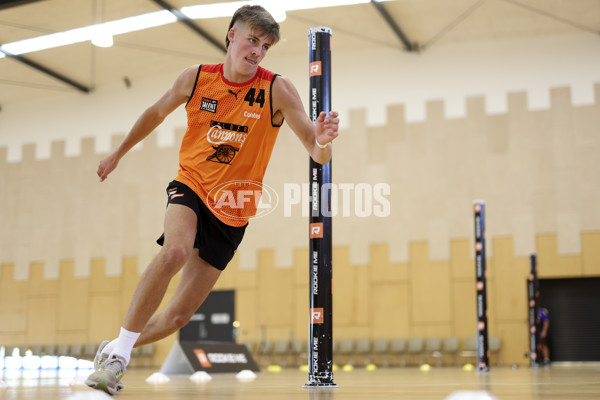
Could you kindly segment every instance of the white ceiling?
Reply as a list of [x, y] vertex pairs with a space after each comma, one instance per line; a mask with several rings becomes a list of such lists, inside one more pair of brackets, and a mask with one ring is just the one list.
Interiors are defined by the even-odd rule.
[[[381, 3], [408, 38], [424, 52], [433, 46], [472, 41], [490, 42], [499, 39], [570, 34], [586, 32], [600, 36], [600, 0], [398, 0]], [[223, 53], [184, 24], [178, 22], [160, 27], [116, 36], [114, 47], [98, 48], [87, 42], [26, 54], [26, 58], [57, 72], [91, 89], [128, 79], [132, 81], [140, 77], [178, 71], [194, 63], [222, 62]], [[403, 44], [373, 4], [366, 4], [287, 12], [287, 20], [281, 22], [282, 42], [271, 50], [269, 57], [307, 56], [307, 29], [314, 26], [328, 26], [333, 29], [335, 51], [351, 52], [366, 48], [387, 48], [405, 51]], [[0, 9], [0, 45], [20, 40], [93, 24], [161, 10], [160, 6], [151, 0], [43, 0]], [[0, 105], [63, 91], [78, 92], [75, 88], [18, 61], [7, 57], [0, 59]], [[223, 41], [230, 18], [193, 21], [218, 40]], [[218, 2], [220, 0], [167, 0], [175, 7]]]

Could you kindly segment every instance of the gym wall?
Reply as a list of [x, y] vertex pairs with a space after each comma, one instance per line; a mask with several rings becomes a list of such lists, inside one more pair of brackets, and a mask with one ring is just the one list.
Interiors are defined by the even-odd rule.
[[[600, 77], [591, 72], [581, 73], [593, 57], [586, 39], [572, 37], [575, 54], [541, 83], [538, 64], [527, 63], [526, 46], [544, 54], [535, 55], [541, 64], [553, 44], [535, 40], [519, 42], [520, 52], [467, 46], [422, 55], [416, 60], [392, 50], [334, 55], [333, 105], [342, 112], [344, 123], [334, 146], [333, 182], [351, 185], [388, 183], [389, 217], [358, 217], [355, 212], [357, 197], [351, 196], [350, 215], [334, 219], [334, 337], [473, 336], [476, 330], [472, 200], [486, 199], [490, 335], [501, 336], [504, 363], [527, 363], [522, 354], [528, 350], [526, 290], [529, 252], [538, 252], [540, 278], [600, 276], [600, 222], [598, 177], [600, 173]], [[25, 109], [40, 108], [42, 102], [8, 105], [0, 116], [0, 221], [0, 344], [96, 342], [116, 335], [139, 276], [158, 248], [154, 241], [162, 231], [166, 185], [176, 174], [178, 148], [185, 124], [180, 113], [168, 119], [163, 130], [127, 155], [106, 182], [99, 184], [95, 172], [99, 160], [122, 139], [124, 133], [148, 103], [148, 93], [160, 94], [168, 86], [167, 77], [158, 77], [127, 94], [130, 105], [113, 118], [111, 99], [121, 97], [124, 89], [106, 88], [83, 100], [79, 94], [60, 94], [55, 101], [44, 100], [44, 119], [27, 119]], [[269, 215], [252, 221], [242, 247], [216, 287], [236, 290], [236, 313], [240, 321], [239, 340], [259, 340], [262, 326], [270, 339], [306, 336], [308, 305], [308, 223], [299, 205], [284, 207], [286, 188], [308, 182], [308, 159], [305, 151], [287, 126], [282, 129], [264, 181], [280, 195], [280, 203]], [[301, 95], [308, 92], [306, 67], [279, 57], [266, 66], [295, 80]], [[493, 54], [498, 57], [514, 55], [512, 64], [523, 66], [519, 76], [504, 75], [487, 60], [483, 71], [476, 63]], [[156, 359], [160, 364], [175, 337], [159, 342]], [[78, 111], [93, 102], [96, 107], [85, 114], [65, 112], [78, 101]], [[463, 87], [455, 87], [459, 74], [465, 74]], [[571, 75], [570, 63], [580, 66], [578, 75]], [[455, 60], [457, 50], [462, 57], [460, 66]], [[477, 80], [468, 76], [478, 70]]]

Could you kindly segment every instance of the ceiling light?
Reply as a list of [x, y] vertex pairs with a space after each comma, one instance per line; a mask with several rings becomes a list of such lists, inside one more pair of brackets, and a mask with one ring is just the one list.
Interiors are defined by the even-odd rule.
[[19, 41], [6, 44], [2, 46], [2, 49], [16, 55], [33, 52], [50, 48], [63, 46], [81, 42], [91, 39], [91, 33], [95, 30], [93, 26], [88, 27], [79, 28], [63, 32], [60, 32]]
[[362, 4], [369, 3], [371, 0], [303, 0], [301, 1], [295, 1], [285, 2], [286, 6], [285, 7], [287, 11], [296, 10], [300, 10], [320, 8], [342, 6]]
[[369, 3], [371, 0], [289, 0], [285, 1], [275, 0], [251, 0], [249, 1], [238, 1], [190, 6], [182, 7], [180, 11], [190, 18], [195, 19], [206, 19], [224, 17], [231, 17], [236, 10], [244, 5], [261, 5], [271, 12], [277, 21], [276, 14], [285, 14], [285, 11], [300, 10], [329, 7]]
[[167, 10], [159, 11], [141, 15], [103, 23], [102, 25], [104, 29], [113, 35], [117, 35], [169, 24], [177, 21], [177, 17]]
[[[32, 38], [1, 45], [0, 50], [17, 55], [88, 41], [98, 46], [110, 46], [113, 36], [130, 32], [137, 31], [176, 22], [178, 18], [167, 10], [159, 11], [122, 19]], [[191, 19], [203, 19], [229, 17], [240, 7], [247, 4], [258, 4], [262, 5], [271, 12], [276, 21], [280, 22], [286, 19], [286, 11], [310, 9], [370, 3], [370, 0], [291, 0], [287, 1], [269, 0], [253, 0], [206, 4], [184, 7], [179, 10]], [[0, 51], [0, 58], [4, 58], [5, 54]]]
[[271, 13], [277, 22], [283, 22], [286, 18], [286, 4], [292, 2], [283, 2], [276, 0], [255, 0], [253, 1], [237, 1], [224, 3], [206, 4], [192, 6], [182, 7], [180, 11], [191, 19], [206, 19], [226, 17], [230, 17], [234, 14], [236, 10], [245, 5], [261, 5]]
[[23, 40], [6, 44], [1, 46], [2, 49], [16, 55], [53, 48], [86, 41], [91, 41], [95, 42], [99, 37], [104, 37], [106, 42], [108, 36], [116, 35], [168, 24], [174, 22], [178, 19], [167, 10], [155, 12], [94, 25], [84, 27]]
[[285, 10], [283, 9], [277, 9], [273, 10], [269, 10], [275, 20], [275, 21], [279, 23], [284, 21], [285, 20], [287, 16]]
[[111, 47], [114, 43], [113, 36], [109, 33], [100, 33], [91, 38], [91, 43], [94, 45], [98, 47]]
[[191, 19], [207, 19], [223, 17], [231, 17], [237, 9], [246, 4], [251, 3], [248, 1], [237, 1], [235, 2], [208, 4], [183, 7], [179, 10]]
[[285, 2], [274, 0], [260, 0], [256, 3], [262, 6], [272, 15], [276, 22], [281, 22], [286, 19], [286, 15]]

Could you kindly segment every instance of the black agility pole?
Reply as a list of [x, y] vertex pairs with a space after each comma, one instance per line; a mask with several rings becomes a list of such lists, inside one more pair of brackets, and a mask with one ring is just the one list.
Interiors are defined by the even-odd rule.
[[[311, 158], [309, 171], [310, 177], [310, 189], [309, 246], [309, 290], [310, 294], [309, 317], [308, 364], [309, 364], [308, 381], [304, 386], [305, 388], [322, 387], [338, 387], [333, 381], [332, 287], [332, 232], [331, 209], [331, 161], [324, 165], [317, 163]], [[314, 27], [309, 30], [309, 68], [310, 88], [309, 99], [310, 115], [314, 123], [321, 111], [331, 112], [331, 51], [330, 47], [331, 29], [327, 27]]]
[[530, 272], [528, 280], [529, 319], [530, 350], [530, 359], [531, 367], [535, 369], [538, 365], [537, 352], [537, 341], [536, 322], [538, 306], [537, 288], [538, 284], [537, 280], [537, 258], [535, 253], [530, 254]]
[[475, 231], [475, 250], [476, 272], [477, 323], [477, 372], [489, 372], [490, 367], [489, 362], [488, 329], [487, 306], [487, 297], [485, 237], [485, 202], [477, 199], [474, 203]]

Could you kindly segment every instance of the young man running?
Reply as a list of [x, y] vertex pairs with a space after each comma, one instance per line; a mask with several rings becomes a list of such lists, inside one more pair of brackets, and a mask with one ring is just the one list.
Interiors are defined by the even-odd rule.
[[[227, 52], [223, 64], [192, 66], [181, 73], [167, 92], [141, 115], [119, 147], [100, 162], [97, 173], [102, 182], [116, 168], [119, 161], [129, 150], [158, 127], [164, 118], [185, 102], [187, 116], [187, 130], [181, 144], [178, 175], [167, 187], [168, 201], [164, 222], [164, 233], [158, 241], [163, 247], [145, 270], [135, 291], [119, 335], [115, 340], [102, 342], [94, 361], [95, 372], [85, 380], [88, 386], [113, 394], [122, 387], [121, 379], [129, 362], [132, 348], [159, 340], [175, 332], [186, 324], [208, 295], [241, 241], [249, 218], [256, 213], [256, 201], [247, 201], [242, 208], [231, 207], [224, 212], [222, 207], [228, 207], [217, 197], [218, 188], [224, 185], [231, 191], [248, 189], [243, 184], [261, 184], [280, 127], [285, 119], [315, 162], [326, 164], [331, 158], [331, 141], [337, 137], [339, 120], [337, 112], [321, 113], [315, 124], [308, 117], [295, 87], [290, 81], [258, 66], [268, 51], [279, 39], [279, 26], [268, 12], [260, 6], [242, 6], [233, 16], [226, 36]], [[182, 275], [173, 297], [163, 311], [155, 313], [164, 296], [170, 281], [181, 269]]]

